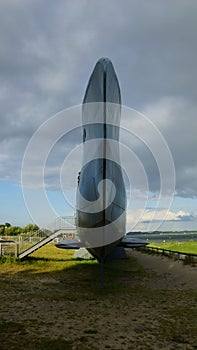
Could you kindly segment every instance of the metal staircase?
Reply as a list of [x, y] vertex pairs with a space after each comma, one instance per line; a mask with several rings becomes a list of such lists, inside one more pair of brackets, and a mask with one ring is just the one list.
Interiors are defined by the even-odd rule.
[[[70, 233], [75, 234], [76, 234], [76, 228], [74, 225], [74, 217], [69, 216], [67, 217], [58, 217], [55, 221], [48, 225], [47, 226], [48, 232], [53, 231], [53, 233], [52, 233], [46, 237], [43, 238], [23, 251], [18, 254], [18, 259], [23, 259], [29, 255], [43, 246], [50, 242], [54, 239], [62, 234], [62, 235]], [[30, 239], [34, 237], [32, 236], [27, 238]], [[41, 230], [40, 230], [40, 231], [44, 232]]]
[[49, 236], [43, 239], [35, 244], [18, 255], [18, 258], [21, 259], [25, 258], [27, 256], [35, 251], [48, 243], [58, 236], [59, 236], [62, 230], [59, 230], [55, 232]]

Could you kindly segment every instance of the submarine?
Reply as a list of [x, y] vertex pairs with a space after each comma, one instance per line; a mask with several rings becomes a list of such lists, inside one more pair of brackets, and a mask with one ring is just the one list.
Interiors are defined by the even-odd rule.
[[78, 179], [76, 199], [76, 226], [79, 236], [79, 240], [71, 243], [65, 240], [55, 245], [59, 248], [70, 249], [77, 249], [84, 247], [100, 262], [105, 262], [113, 253], [117, 247], [133, 248], [146, 245], [147, 243], [141, 240], [137, 240], [126, 236], [126, 216], [127, 202], [126, 191], [120, 157], [119, 140], [121, 113], [121, 94], [118, 79], [112, 63], [109, 58], [100, 58], [96, 64], [89, 79], [85, 93], [82, 106], [82, 119], [83, 151], [82, 164]]

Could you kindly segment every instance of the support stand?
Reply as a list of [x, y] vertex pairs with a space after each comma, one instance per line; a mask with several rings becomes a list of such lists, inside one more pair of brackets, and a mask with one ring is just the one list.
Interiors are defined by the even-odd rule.
[[104, 284], [104, 261], [105, 260], [101, 259], [100, 266], [100, 288], [103, 288]]

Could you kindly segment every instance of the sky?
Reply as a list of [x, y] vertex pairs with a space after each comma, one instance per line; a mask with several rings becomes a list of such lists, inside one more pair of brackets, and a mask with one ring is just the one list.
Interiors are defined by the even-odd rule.
[[[130, 142], [137, 171], [129, 169], [136, 182], [143, 170], [149, 186], [149, 198], [145, 207], [144, 200], [143, 185], [137, 193], [131, 193], [131, 205], [128, 209], [128, 229], [137, 230], [148, 230], [152, 221], [154, 229], [169, 230], [197, 230], [197, 136], [197, 71], [196, 67], [197, 57], [197, 0], [120, 0], [109, 1], [83, 0], [14, 0], [1, 0], [0, 9], [0, 149], [0, 223], [9, 222], [13, 225], [24, 226], [32, 222], [45, 226], [53, 217], [42, 208], [40, 196], [41, 185], [35, 175], [37, 158], [33, 159], [29, 169], [23, 167], [24, 155], [33, 136], [34, 144], [34, 156], [42, 153], [44, 145], [36, 143], [34, 137], [39, 127], [49, 141], [53, 128], [47, 133], [43, 126], [52, 125], [49, 121], [62, 110], [67, 119], [65, 128], [67, 131], [72, 123], [72, 112], [68, 114], [67, 109], [74, 110], [78, 119], [79, 110], [76, 106], [81, 105], [89, 77], [98, 59], [103, 56], [111, 59], [117, 74], [121, 89], [122, 102], [125, 107], [124, 120], [128, 108], [136, 111], [133, 121], [127, 120], [127, 129], [131, 130], [136, 129], [140, 133], [144, 126], [152, 124], [149, 135], [154, 151], [135, 138], [123, 133], [122, 139], [125, 143]], [[67, 176], [75, 180], [80, 169], [78, 155], [81, 151], [81, 129], [77, 123], [75, 129], [67, 133], [66, 137], [59, 132], [59, 139], [51, 149], [46, 162], [45, 192], [49, 202], [58, 216], [72, 215], [74, 203], [70, 205], [59, 185]], [[161, 185], [156, 167], [165, 165], [164, 160], [168, 149], [172, 158], [175, 174], [175, 190], [170, 195], [164, 194], [157, 211], [155, 211]], [[174, 182], [172, 170], [168, 166], [163, 170], [164, 181]], [[165, 149], [153, 143], [158, 129], [161, 140], [165, 140]], [[21, 182], [21, 172], [29, 175], [29, 187]]]

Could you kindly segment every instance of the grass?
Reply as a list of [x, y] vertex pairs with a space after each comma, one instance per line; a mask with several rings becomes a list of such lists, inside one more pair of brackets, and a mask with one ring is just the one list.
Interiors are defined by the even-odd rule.
[[177, 251], [186, 253], [197, 254], [197, 242], [192, 241], [186, 242], [179, 242], [173, 241], [175, 242], [166, 242], [156, 243], [152, 242], [151, 241], [150, 246], [155, 247], [167, 249]]
[[[49, 279], [55, 279], [58, 273], [58, 279], [67, 286], [64, 295], [71, 300], [77, 300], [79, 293], [81, 297], [84, 293], [85, 298], [95, 298], [95, 295], [99, 294], [100, 296], [106, 293], [112, 293], [117, 294], [121, 286], [119, 283], [119, 278], [123, 279], [133, 273], [143, 274], [143, 269], [140, 268], [134, 260], [133, 261], [132, 268], [128, 268], [127, 260], [120, 260], [117, 265], [117, 261], [108, 262], [105, 266], [104, 271], [104, 286], [103, 290], [100, 290], [100, 280], [101, 268], [97, 260], [82, 260], [73, 258], [74, 250], [69, 250], [57, 249], [54, 245], [50, 244], [45, 246], [33, 253], [25, 260], [20, 261], [19, 259], [11, 258], [2, 258], [1, 270], [2, 276], [9, 272], [9, 276], [13, 278], [20, 275], [29, 278], [39, 279], [47, 275], [46, 285], [50, 284]], [[71, 288], [75, 289], [75, 293], [70, 293]], [[77, 284], [79, 287], [75, 288]]]
[[3, 260], [0, 266], [0, 298], [1, 302], [0, 325], [0, 350], [12, 349], [17, 350], [22, 349], [35, 350], [49, 349], [60, 350], [64, 349], [69, 350], [79, 349], [83, 350], [114, 349], [143, 349], [162, 348], [163, 344], [170, 349], [194, 349], [197, 342], [196, 335], [196, 315], [197, 293], [193, 290], [157, 287], [160, 283], [160, 279], [165, 282], [166, 276], [159, 276], [151, 271], [143, 269], [132, 256], [126, 260], [108, 262], [104, 269], [104, 289], [99, 288], [100, 272], [100, 266], [96, 260], [82, 261], [73, 258], [73, 251], [59, 250], [50, 243], [29, 256], [28, 260], [20, 261], [12, 259]]

